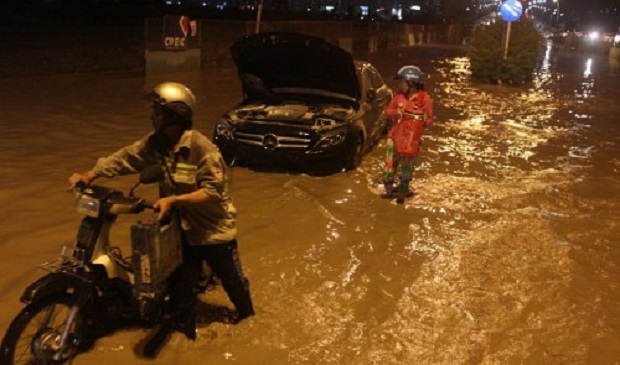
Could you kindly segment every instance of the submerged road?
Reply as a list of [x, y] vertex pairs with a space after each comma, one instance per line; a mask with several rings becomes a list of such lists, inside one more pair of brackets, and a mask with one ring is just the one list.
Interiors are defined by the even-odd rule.
[[[213, 305], [229, 305], [220, 287], [202, 296], [197, 341], [192, 343], [176, 333], [154, 362], [138, 358], [133, 349], [147, 332], [139, 327], [122, 330], [98, 341], [92, 351], [78, 356], [73, 364], [197, 364], [620, 364], [620, 242], [620, 127], [616, 121], [620, 111], [620, 66], [606, 56], [559, 52], [548, 45], [533, 84], [519, 87], [474, 84], [469, 78], [468, 60], [453, 49], [434, 47], [402, 49], [370, 58], [387, 80], [404, 64], [417, 63], [426, 72], [427, 88], [435, 99], [437, 123], [427, 132], [413, 182], [417, 195], [403, 206], [379, 198], [384, 144], [375, 147], [357, 170], [324, 177], [255, 171], [240, 167], [231, 169], [230, 190], [239, 211], [240, 250], [257, 309], [257, 316], [236, 326], [212, 321]], [[68, 173], [90, 167], [95, 160], [149, 131], [148, 110], [140, 96], [162, 78], [128, 74], [2, 78], [0, 92], [0, 205], [0, 331], [4, 331], [21, 306], [18, 299], [25, 286], [44, 273], [36, 265], [57, 255], [62, 245], [72, 241], [80, 218], [66, 189]], [[233, 67], [173, 77], [195, 89], [199, 105], [195, 127], [210, 135], [216, 119], [242, 97]], [[114, 239], [124, 244], [131, 219], [120, 223]], [[127, 177], [105, 183], [127, 190], [136, 179]]]

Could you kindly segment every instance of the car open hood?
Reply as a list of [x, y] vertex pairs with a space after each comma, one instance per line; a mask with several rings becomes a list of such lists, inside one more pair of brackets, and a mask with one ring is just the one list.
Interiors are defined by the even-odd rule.
[[250, 105], [241, 106], [226, 114], [231, 123], [252, 121], [258, 123], [270, 123], [301, 124], [312, 125], [317, 123], [317, 119], [321, 119], [326, 123], [329, 119], [335, 123], [347, 120], [349, 115], [353, 109], [334, 105], [326, 106], [312, 106], [304, 104], [268, 105]]
[[270, 33], [260, 33], [242, 37], [231, 46], [231, 53], [237, 67], [245, 95], [251, 100], [268, 97], [271, 92], [280, 89], [306, 89], [323, 90], [327, 92], [348, 97], [359, 101], [360, 93], [354, 62], [351, 54], [341, 48], [331, 44], [321, 38], [294, 33], [272, 32]]

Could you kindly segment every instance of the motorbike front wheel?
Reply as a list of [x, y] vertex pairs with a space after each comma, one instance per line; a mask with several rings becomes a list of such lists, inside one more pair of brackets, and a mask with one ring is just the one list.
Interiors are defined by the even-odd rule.
[[64, 294], [46, 298], [29, 304], [16, 316], [9, 327], [1, 344], [0, 363], [9, 365], [28, 364], [62, 364], [76, 355], [81, 337], [82, 322], [78, 316], [68, 328], [67, 339], [61, 349], [60, 343], [63, 333], [67, 328], [67, 324], [71, 313], [73, 299], [70, 295]]

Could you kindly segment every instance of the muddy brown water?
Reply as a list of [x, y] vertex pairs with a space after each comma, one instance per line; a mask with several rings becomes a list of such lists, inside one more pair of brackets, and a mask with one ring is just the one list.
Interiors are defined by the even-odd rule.
[[[257, 316], [236, 326], [208, 321], [208, 304], [229, 305], [220, 288], [201, 297], [203, 314], [195, 344], [176, 333], [154, 362], [138, 358], [133, 347], [147, 334], [145, 329], [128, 328], [101, 339], [90, 352], [79, 355], [73, 363], [246, 364], [620, 364], [620, 241], [619, 61], [600, 54], [566, 53], [545, 47], [534, 83], [521, 87], [476, 84], [469, 79], [467, 59], [460, 53], [445, 47], [415, 47], [370, 57], [388, 80], [402, 64], [417, 63], [426, 71], [427, 88], [435, 98], [437, 123], [427, 131], [413, 182], [417, 195], [403, 206], [379, 198], [384, 142], [375, 147], [356, 171], [320, 177], [301, 174], [260, 172], [241, 167], [230, 171], [230, 188], [239, 212], [239, 239], [242, 258], [257, 308]], [[142, 93], [163, 78], [128, 74], [90, 74], [0, 79], [0, 313], [0, 331], [4, 331], [21, 306], [18, 299], [26, 285], [44, 273], [36, 265], [57, 255], [62, 245], [72, 242], [80, 217], [74, 212], [72, 197], [65, 192], [69, 172], [88, 169], [96, 159], [138, 138], [149, 129], [148, 108], [141, 100]], [[195, 89], [199, 103], [196, 127], [210, 135], [217, 117], [238, 101], [241, 95], [233, 67], [173, 77]], [[113, 238], [123, 246], [134, 216], [120, 222]], [[135, 178], [125, 177], [104, 183], [128, 190]], [[142, 195], [154, 197], [153, 189], [142, 188]]]

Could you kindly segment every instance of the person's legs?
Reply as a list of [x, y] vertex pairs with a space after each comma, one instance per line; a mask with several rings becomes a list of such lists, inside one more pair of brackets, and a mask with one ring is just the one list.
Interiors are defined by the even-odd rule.
[[401, 176], [400, 183], [397, 190], [397, 203], [404, 203], [405, 198], [409, 196], [409, 187], [414, 169], [414, 157], [405, 157], [403, 156], [400, 163], [401, 167]]
[[208, 245], [200, 246], [204, 253], [204, 257], [212, 268], [216, 275], [220, 278], [222, 285], [238, 313], [238, 321], [255, 314], [249, 290], [249, 282], [243, 273], [237, 247], [237, 241], [234, 240], [223, 244]]
[[383, 181], [385, 192], [380, 196], [385, 199], [392, 199], [394, 196], [394, 182], [395, 172], [398, 167], [398, 157], [394, 150], [394, 145], [392, 139], [388, 139], [386, 145], [386, 151], [385, 168], [383, 176]]
[[183, 264], [172, 274], [169, 280], [169, 287], [171, 310], [172, 320], [177, 329], [184, 334], [190, 339], [195, 340], [196, 336], [196, 317], [195, 313], [196, 295], [194, 288], [201, 273], [202, 265], [202, 260], [195, 250], [193, 246], [185, 245], [183, 252], [184, 258]]

